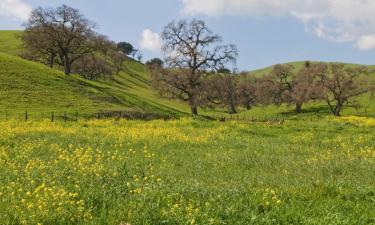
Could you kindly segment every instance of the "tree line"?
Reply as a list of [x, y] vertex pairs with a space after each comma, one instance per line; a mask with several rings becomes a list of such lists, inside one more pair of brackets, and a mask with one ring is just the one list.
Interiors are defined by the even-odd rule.
[[[291, 65], [275, 65], [271, 71], [261, 76], [255, 76], [246, 72], [238, 73], [227, 68], [231, 66], [235, 67], [238, 51], [236, 46], [232, 44], [222, 44], [222, 38], [210, 30], [204, 21], [198, 20], [188, 21], [182, 20], [172, 22], [165, 26], [161, 35], [163, 46], [164, 60], [157, 58], [150, 60], [146, 63], [151, 75], [153, 87], [164, 97], [179, 99], [190, 105], [192, 115], [198, 115], [198, 107], [226, 107], [230, 114], [237, 113], [239, 108], [250, 110], [254, 105], [283, 104], [294, 104], [296, 113], [302, 112], [304, 104], [311, 101], [325, 101], [333, 115], [339, 116], [344, 106], [350, 103], [357, 96], [374, 90], [374, 85], [371, 79], [367, 76], [370, 71], [364, 67], [346, 66], [342, 64], [331, 64], [306, 62], [301, 68], [295, 68]], [[40, 62], [52, 67], [61, 69], [68, 75], [72, 73], [77, 73], [90, 80], [100, 77], [110, 77], [123, 71], [126, 67], [126, 62], [132, 58], [141, 62], [143, 55], [128, 42], [117, 43], [94, 31], [96, 24], [90, 21], [77, 10], [65, 5], [55, 8], [38, 8], [33, 11], [21, 37], [25, 51], [21, 54], [24, 58]]]
[[345, 105], [354, 102], [355, 97], [374, 90], [374, 82], [367, 76], [370, 72], [366, 67], [350, 66], [336, 63], [332, 64], [307, 62], [300, 68], [295, 68], [291, 65], [275, 65], [270, 72], [259, 77], [245, 72], [239, 74], [226, 69], [227, 64], [234, 63], [238, 54], [237, 49], [234, 45], [221, 45], [221, 37], [212, 33], [207, 27], [204, 21], [194, 20], [190, 22], [185, 21], [173, 22], [166, 26], [162, 34], [162, 39], [164, 43], [164, 53], [167, 57], [165, 61], [166, 65], [160, 64], [149, 65], [153, 80], [153, 85], [163, 97], [177, 98], [188, 103], [192, 114], [198, 115], [197, 107], [226, 107], [231, 115], [237, 112], [239, 106], [248, 110], [254, 105], [283, 104], [295, 104], [295, 113], [301, 113], [304, 104], [311, 101], [325, 101], [334, 117], [340, 115]]

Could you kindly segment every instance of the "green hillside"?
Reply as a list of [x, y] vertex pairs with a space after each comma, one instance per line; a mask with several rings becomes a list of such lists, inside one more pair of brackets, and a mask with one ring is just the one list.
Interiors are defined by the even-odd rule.
[[101, 99], [110, 98], [79, 82], [73, 77], [67, 77], [62, 73], [39, 64], [23, 60], [14, 56], [11, 56], [0, 53], [0, 80], [1, 84], [0, 97], [0, 103], [3, 110], [13, 112], [19, 112], [28, 109], [38, 111], [43, 111], [48, 108], [55, 110], [65, 110], [73, 108], [80, 111], [89, 111], [97, 107], [109, 107], [111, 101], [101, 101]]
[[[268, 66], [270, 67], [263, 68], [249, 72], [249, 74], [251, 74], [254, 76], [258, 77], [271, 72], [273, 68], [273, 66]], [[305, 65], [306, 61], [299, 61], [295, 62], [290, 62], [286, 64], [293, 66], [294, 70], [294, 72], [296, 72], [300, 69]], [[348, 63], [344, 63], [345, 65], [353, 67], [359, 66], [363, 66], [363, 65]], [[371, 65], [366, 65], [366, 67], [370, 68], [375, 69], [375, 66]], [[311, 61], [311, 63], [316, 63], [318, 62]], [[335, 62], [327, 62], [330, 63], [337, 63]]]
[[114, 112], [128, 112], [153, 113], [162, 116], [178, 115], [183, 114], [185, 108], [183, 104], [163, 99], [157, 96], [150, 87], [147, 72], [144, 66], [136, 62], [128, 62], [126, 66], [126, 71], [121, 73], [110, 80], [89, 81], [75, 75], [67, 76], [58, 70], [52, 69], [38, 63], [30, 62], [22, 59], [17, 56], [21, 50], [21, 45], [17, 36], [19, 32], [15, 31], [0, 31], [0, 79], [1, 83], [0, 96], [0, 119], [6, 113], [10, 116], [16, 114], [24, 113], [26, 109], [32, 114], [41, 113], [45, 113], [53, 111], [60, 113], [67, 111], [69, 113], [79, 112], [85, 115], [92, 115], [97, 113]]
[[21, 32], [22, 31], [0, 31], [0, 52], [3, 53], [14, 55], [16, 55], [20, 53], [21, 47], [21, 42], [18, 36]]
[[[189, 108], [182, 102], [161, 98], [152, 90], [148, 73], [144, 65], [131, 61], [127, 63], [126, 70], [110, 80], [89, 81], [75, 75], [67, 76], [61, 72], [37, 63], [26, 61], [18, 57], [22, 50], [21, 43], [18, 37], [20, 31], [0, 31], [0, 79], [1, 83], [0, 96], [0, 118], [4, 117], [5, 112], [10, 115], [19, 115], [27, 110], [33, 114], [49, 113], [54, 111], [61, 114], [66, 111], [71, 114], [77, 112], [86, 115], [93, 115], [99, 113], [122, 112], [129, 113], [151, 113], [163, 116], [187, 115]], [[265, 116], [270, 117], [279, 115], [288, 116], [294, 116], [294, 106], [277, 106], [255, 107], [251, 111], [240, 110], [240, 116], [252, 116], [256, 117]], [[358, 98], [361, 107], [346, 107], [343, 114], [366, 115], [375, 115], [375, 105], [370, 94]], [[312, 115], [317, 111], [329, 114], [326, 104], [318, 102], [304, 105], [304, 115]], [[226, 116], [226, 109], [200, 109], [200, 114]], [[271, 71], [272, 67], [249, 72], [256, 76], [261, 76]], [[305, 62], [292, 62], [291, 64], [298, 70]]]

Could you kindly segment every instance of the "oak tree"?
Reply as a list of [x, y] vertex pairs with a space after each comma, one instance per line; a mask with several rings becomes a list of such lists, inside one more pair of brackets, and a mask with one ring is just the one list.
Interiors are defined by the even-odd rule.
[[191, 114], [198, 115], [198, 110], [199, 102], [201, 98], [202, 81], [207, 71], [220, 69], [225, 67], [225, 65], [231, 62], [235, 62], [237, 55], [237, 48], [233, 45], [220, 45], [221, 39], [218, 35], [212, 33], [208, 28], [205, 22], [200, 20], [193, 20], [189, 22], [183, 20], [169, 23], [164, 29], [161, 36], [164, 43], [163, 50], [166, 57], [166, 65], [169, 69], [160, 74], [159, 81], [164, 81], [159, 84], [168, 87], [163, 89], [171, 95], [188, 103], [191, 109]]
[[[50, 56], [50, 65], [51, 67], [55, 57], [58, 57], [61, 64], [64, 68], [65, 74], [70, 74], [74, 62], [82, 57], [95, 51], [93, 40], [96, 35], [93, 29], [95, 25], [84, 17], [78, 10], [65, 5], [63, 5], [54, 9], [50, 8], [44, 9], [39, 7], [33, 11], [28, 22], [22, 39], [25, 40], [25, 45], [30, 45], [29, 48], [38, 50], [41, 53], [47, 50], [46, 55]], [[30, 43], [34, 40], [39, 40], [39, 42]]]

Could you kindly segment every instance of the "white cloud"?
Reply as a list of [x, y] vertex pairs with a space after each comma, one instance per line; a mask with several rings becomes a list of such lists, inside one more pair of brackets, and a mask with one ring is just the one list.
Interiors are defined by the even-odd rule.
[[29, 17], [32, 10], [32, 7], [28, 4], [21, 0], [0, 0], [0, 15], [4, 16], [9, 17], [16, 20], [24, 21], [28, 20]]
[[370, 35], [366, 36], [362, 36], [358, 41], [357, 44], [358, 48], [360, 48], [362, 50], [370, 50], [375, 49], [375, 35]]
[[144, 29], [146, 30], [143, 30], [140, 41], [140, 46], [142, 50], [146, 50], [154, 52], [158, 52], [160, 51], [162, 47], [162, 43], [161, 38], [159, 34], [154, 32], [149, 29]]
[[341, 42], [352, 42], [359, 48], [364, 50], [371, 49], [375, 49], [374, 45], [375, 29], [375, 0], [182, 0], [184, 5], [183, 13], [190, 15], [201, 14], [212, 16], [218, 16], [223, 15], [261, 17], [270, 16], [290, 16], [298, 19], [304, 23], [307, 31], [315, 34], [319, 37], [332, 41]]

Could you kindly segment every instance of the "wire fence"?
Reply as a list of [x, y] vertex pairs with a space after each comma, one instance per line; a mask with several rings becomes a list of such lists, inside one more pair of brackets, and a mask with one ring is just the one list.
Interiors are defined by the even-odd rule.
[[8, 112], [6, 111], [2, 113], [2, 116], [0, 113], [0, 120], [6, 121], [9, 120], [28, 121], [41, 121], [50, 120], [51, 122], [60, 121], [66, 122], [73, 121], [77, 121], [80, 119], [89, 118], [81, 114], [80, 116], [78, 112], [71, 113], [73, 112], [31, 112], [27, 110], [25, 110], [25, 111], [21, 113], [17, 112]]
[[[287, 120], [291, 120], [295, 119], [295, 118], [288, 116], [287, 116], [280, 114], [274, 115], [260, 116], [235, 114], [233, 115], [224, 115], [226, 116], [220, 115], [211, 115], [210, 118], [211, 118], [218, 121], [224, 122], [233, 121], [254, 122], [271, 123], [269, 124], [283, 123]], [[303, 116], [299, 117], [302, 118], [307, 121], [321, 121], [324, 117], [324, 115], [316, 114], [314, 115]]]
[[[185, 116], [165, 115], [155, 113], [133, 112], [126, 112], [122, 111], [114, 112], [103, 112], [87, 114], [77, 112], [65, 111], [38, 112], [26, 110], [23, 112], [7, 112], [9, 111], [0, 112], [0, 121], [14, 120], [21, 121], [39, 121], [62, 122], [76, 122], [80, 120], [95, 119], [99, 120], [104, 119], [118, 119], [141, 120], [153, 120], [158, 119], [169, 120], [178, 119]], [[252, 122], [259, 122], [275, 124], [278, 123], [283, 123], [287, 120], [302, 119], [306, 121], [320, 121], [329, 114], [319, 113], [309, 114], [302, 114], [298, 116], [293, 116], [281, 114], [271, 115], [262, 115], [264, 116], [257, 115], [235, 114], [213, 114], [202, 116], [198, 116], [198, 118], [203, 118], [223, 122], [233, 121]], [[366, 109], [366, 114], [361, 116], [369, 116]]]
[[26, 110], [22, 112], [12, 112], [6, 111], [2, 113], [0, 112], [0, 121], [14, 120], [27, 122], [28, 121], [36, 121], [65, 122], [76, 122], [80, 120], [97, 119], [95, 120], [114, 119], [118, 119], [141, 120], [147, 120], [162, 119], [167, 120], [180, 118], [173, 115], [167, 115], [155, 113], [151, 113], [132, 111], [122, 111], [108, 112], [86, 113], [72, 112], [66, 111], [60, 112], [62, 111], [40, 112]]

